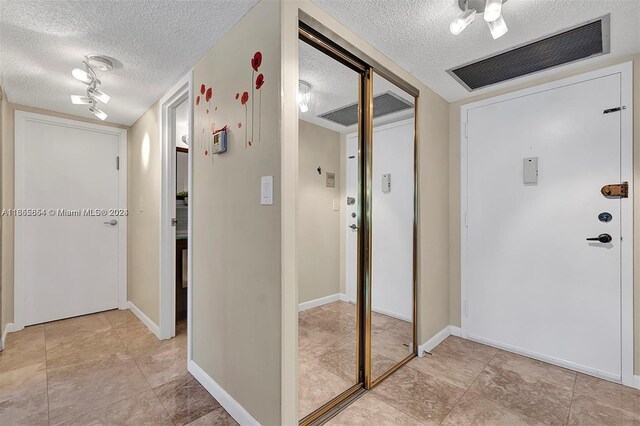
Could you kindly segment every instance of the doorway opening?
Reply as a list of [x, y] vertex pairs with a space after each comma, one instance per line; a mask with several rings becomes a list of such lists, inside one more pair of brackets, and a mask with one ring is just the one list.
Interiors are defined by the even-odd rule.
[[192, 155], [190, 144], [192, 137], [192, 129], [191, 74], [176, 84], [160, 102], [160, 131], [162, 142], [161, 225], [160, 318], [160, 339], [168, 339], [185, 332], [188, 336], [187, 352], [190, 360], [190, 290], [191, 264], [189, 255], [191, 244], [190, 236], [191, 200], [189, 196], [191, 187]]
[[417, 90], [412, 93], [405, 90], [395, 80], [341, 46], [315, 26], [300, 21], [299, 60], [299, 138], [297, 232], [298, 292], [298, 390], [299, 422], [304, 425], [322, 423], [335, 415], [363, 393], [377, 385], [416, 356], [416, 209], [417, 203], [415, 110]]

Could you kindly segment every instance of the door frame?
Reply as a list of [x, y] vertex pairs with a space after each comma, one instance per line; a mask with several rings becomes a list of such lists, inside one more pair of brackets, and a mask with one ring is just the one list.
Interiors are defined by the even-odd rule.
[[[175, 214], [176, 204], [175, 190], [176, 184], [176, 143], [171, 135], [175, 135], [175, 122], [170, 120], [170, 113], [185, 101], [189, 104], [188, 115], [189, 119], [188, 134], [189, 142], [193, 141], [192, 70], [175, 84], [159, 101], [160, 114], [159, 129], [161, 152], [161, 188], [160, 217], [160, 249], [159, 336], [161, 340], [169, 339], [175, 336], [175, 279], [176, 273], [175, 226], [172, 226], [171, 221]], [[187, 249], [189, 253], [187, 263], [187, 317], [188, 339], [187, 348], [189, 361], [191, 357], [191, 332], [192, 258], [191, 254], [192, 246], [192, 209], [193, 201], [190, 196], [190, 201], [188, 205], [188, 237]], [[189, 149], [188, 158], [188, 192], [192, 195], [193, 149]]]
[[[24, 198], [22, 189], [24, 185], [22, 170], [23, 165], [30, 159], [26, 157], [24, 150], [25, 127], [28, 122], [36, 122], [109, 134], [117, 136], [119, 143], [118, 205], [113, 208], [127, 209], [127, 133], [126, 129], [57, 117], [30, 112], [16, 110], [14, 119], [15, 131], [14, 135], [15, 147], [14, 161], [15, 159], [14, 205], [16, 209], [23, 208]], [[26, 294], [24, 286], [24, 278], [19, 267], [26, 245], [21, 237], [23, 223], [19, 220], [14, 220], [14, 324], [11, 330], [16, 331], [22, 330], [25, 326], [25, 316]], [[127, 309], [127, 215], [118, 217], [118, 248], [119, 252], [118, 261], [118, 309]]]
[[[621, 203], [621, 236], [626, 237], [621, 240], [621, 323], [622, 385], [634, 386], [634, 377], [633, 290], [633, 136], [633, 62], [626, 62], [593, 71], [478, 101], [461, 106], [460, 115], [460, 150], [461, 206], [460, 210], [461, 250], [461, 295], [460, 304], [462, 337], [468, 338], [467, 327], [469, 321], [466, 317], [467, 310], [468, 280], [467, 270], [468, 264], [468, 235], [467, 220], [468, 172], [467, 119], [469, 110], [488, 105], [559, 88], [614, 74], [621, 74], [621, 106], [627, 107], [620, 111], [621, 135], [621, 181], [628, 181], [630, 186], [628, 199]], [[524, 355], [550, 363], [573, 368], [551, 358], [540, 357], [535, 354], [521, 352]]]

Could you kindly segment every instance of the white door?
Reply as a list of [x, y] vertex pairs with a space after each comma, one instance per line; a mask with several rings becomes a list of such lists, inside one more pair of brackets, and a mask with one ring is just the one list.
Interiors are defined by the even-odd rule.
[[345, 231], [347, 234], [346, 284], [347, 288], [347, 297], [351, 303], [356, 303], [357, 291], [357, 277], [358, 253], [357, 246], [358, 230], [351, 227], [358, 225], [357, 217], [359, 201], [358, 192], [358, 134], [347, 136], [346, 143], [346, 200], [343, 201], [346, 203], [346, 222], [348, 227]]
[[119, 307], [119, 266], [120, 243], [119, 226], [124, 217], [108, 215], [110, 209], [118, 209], [120, 185], [117, 167], [122, 131], [101, 126], [89, 126], [68, 120], [58, 120], [32, 114], [16, 113], [16, 209], [38, 209], [38, 216], [16, 217], [16, 304], [25, 326]]
[[[603, 114], [603, 110], [621, 106], [621, 78], [619, 73], [468, 110], [468, 260], [466, 273], [466, 310], [465, 330], [470, 338], [488, 342], [542, 359], [613, 380], [621, 379], [621, 203], [629, 200], [607, 199], [600, 192], [602, 185], [621, 183], [621, 112]], [[523, 159], [538, 157], [538, 184], [524, 184]], [[586, 240], [605, 233], [612, 237], [610, 244]], [[600, 213], [610, 213], [610, 222], [599, 220]]]

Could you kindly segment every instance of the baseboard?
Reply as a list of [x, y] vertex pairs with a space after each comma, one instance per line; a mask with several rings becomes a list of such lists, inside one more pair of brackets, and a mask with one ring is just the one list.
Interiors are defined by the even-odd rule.
[[14, 329], [14, 323], [7, 323], [2, 331], [2, 334], [0, 340], [0, 350], [1, 352], [4, 348], [7, 334], [10, 332], [17, 331], [15, 330]]
[[245, 426], [260, 426], [260, 423], [230, 395], [219, 385], [201, 368], [192, 359], [188, 365], [188, 370], [202, 385], [239, 424]]
[[158, 339], [160, 339], [160, 335], [159, 326], [156, 324], [148, 317], [132, 302], [128, 300], [127, 305], [130, 311], [139, 318]]
[[450, 328], [450, 334], [457, 337], [463, 337], [462, 329], [460, 327], [454, 326], [449, 326]]
[[340, 301], [347, 302], [349, 302], [349, 299], [347, 295], [343, 293], [340, 293]]
[[[418, 346], [418, 356], [424, 357], [425, 353], [429, 352], [439, 345], [443, 341], [449, 336], [453, 334], [452, 331], [452, 326], [447, 326], [444, 328], [426, 342], [423, 344]], [[458, 327], [454, 327], [459, 331], [460, 330]]]
[[637, 388], [635, 389], [640, 389], [640, 376], [638, 375], [634, 375], [633, 378], [633, 382], [632, 387]]
[[401, 315], [394, 312], [381, 309], [373, 308], [372, 309], [373, 312], [387, 316], [407, 322], [412, 322], [412, 318]]
[[320, 306], [338, 301], [347, 301], [347, 296], [341, 293], [337, 293], [331, 295], [316, 299], [306, 302], [300, 303], [298, 310], [300, 312], [313, 308]]

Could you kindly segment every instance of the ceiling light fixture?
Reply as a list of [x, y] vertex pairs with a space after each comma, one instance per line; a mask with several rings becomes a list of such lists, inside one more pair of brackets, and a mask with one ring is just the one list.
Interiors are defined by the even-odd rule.
[[452, 34], [457, 35], [461, 33], [475, 18], [476, 14], [483, 14], [483, 19], [487, 22], [493, 38], [496, 39], [505, 34], [508, 30], [502, 14], [502, 5], [508, 0], [458, 0], [458, 5], [463, 13], [453, 20], [450, 25], [450, 30]]
[[71, 95], [70, 97], [73, 104], [79, 105], [88, 104], [92, 104], [92, 100], [90, 97], [77, 95]]
[[113, 64], [112, 60], [106, 57], [98, 55], [88, 55], [83, 62], [85, 69], [77, 68], [73, 69], [72, 76], [76, 79], [87, 85], [86, 92], [86, 96], [76, 95], [71, 95], [71, 103], [78, 105], [90, 105], [89, 111], [99, 119], [104, 120], [109, 116], [97, 107], [98, 102], [107, 104], [111, 97], [97, 87], [103, 83], [98, 79], [94, 68], [107, 72], [113, 69]]
[[90, 112], [92, 112], [92, 114], [101, 120], [105, 120], [108, 116], [106, 113], [94, 106], [91, 106], [89, 109]]
[[501, 14], [498, 18], [493, 21], [487, 23], [491, 33], [493, 39], [497, 39], [509, 31], [504, 20]]
[[311, 98], [311, 85], [305, 81], [299, 79], [299, 87], [297, 97], [297, 101], [301, 112], [305, 113], [305, 112], [309, 111], [310, 102]]

